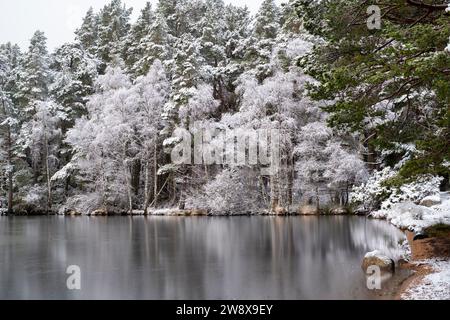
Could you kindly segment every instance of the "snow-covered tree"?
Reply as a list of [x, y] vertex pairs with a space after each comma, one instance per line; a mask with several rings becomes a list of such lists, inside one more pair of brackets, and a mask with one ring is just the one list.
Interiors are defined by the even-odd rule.
[[[129, 201], [131, 185], [129, 179], [129, 161], [137, 152], [136, 144], [132, 144], [133, 129], [126, 124], [128, 113], [128, 106], [126, 102], [131, 84], [129, 79], [120, 68], [108, 68], [105, 75], [99, 76], [96, 83], [97, 93], [90, 98], [87, 107], [89, 112], [88, 117], [84, 117], [78, 120], [75, 125], [67, 134], [66, 142], [76, 151], [74, 158], [75, 164], [82, 175], [81, 179], [85, 179], [91, 183], [90, 192], [97, 193], [106, 211], [115, 205], [123, 205]], [[133, 148], [133, 154], [128, 154]], [[129, 196], [124, 198], [124, 194]]]
[[90, 53], [94, 55], [98, 52], [98, 37], [99, 19], [98, 17], [91, 6], [83, 19], [83, 22], [80, 28], [76, 30], [75, 35], [76, 33], [76, 41], [80, 43], [83, 48]]
[[200, 194], [189, 196], [186, 201], [186, 205], [190, 208], [201, 208], [209, 210], [209, 212], [215, 215], [236, 215], [259, 212], [264, 209], [261, 205], [264, 201], [258, 189], [260, 182], [259, 178], [254, 172], [248, 171], [243, 171], [236, 168], [234, 169], [226, 169], [221, 172], [211, 181], [206, 184]]
[[[330, 1], [290, 1], [277, 7], [275, 0], [264, 0], [253, 20], [247, 8], [228, 4], [221, 0], [159, 0], [154, 11], [149, 1], [133, 24], [130, 19], [132, 11], [120, 0], [111, 0], [97, 13], [91, 8], [86, 14], [73, 42], [61, 46], [49, 55], [45, 35], [37, 31], [24, 55], [15, 45], [0, 45], [0, 201], [7, 202], [10, 210], [76, 210], [85, 212], [100, 209], [122, 212], [176, 204], [205, 208], [214, 213], [239, 213], [269, 209], [277, 211], [306, 199], [322, 206], [326, 202], [347, 204], [349, 190], [366, 179], [366, 166], [391, 166], [406, 177], [424, 171], [448, 177], [448, 51], [449, 28], [440, 17], [445, 15], [441, 7], [420, 19], [440, 24], [436, 30], [419, 21], [406, 31], [397, 26], [402, 22], [392, 21], [395, 32], [389, 33], [386, 28], [375, 34], [359, 29], [361, 24], [347, 21], [349, 14], [332, 15], [357, 2], [350, 0], [333, 5]], [[277, 170], [271, 172], [268, 163], [246, 165], [224, 161], [235, 149], [227, 143], [238, 139], [221, 134], [227, 130], [257, 130], [280, 131], [280, 149]], [[215, 147], [226, 145], [224, 156], [218, 163], [208, 148], [203, 149], [202, 165], [173, 164], [170, 158], [172, 149], [180, 139], [172, 135], [180, 127], [186, 129], [205, 130], [201, 138]], [[402, 11], [415, 15], [402, 0], [394, 0]], [[350, 25], [357, 29], [354, 37], [340, 28]], [[385, 60], [392, 53], [397, 59]], [[400, 38], [389, 43], [390, 36]], [[267, 137], [271, 143], [276, 137]]]
[[180, 108], [187, 105], [195, 92], [196, 87], [200, 84], [201, 80], [200, 68], [202, 61], [199, 49], [198, 41], [188, 34], [182, 36], [182, 38], [178, 40], [175, 49], [171, 73], [172, 75], [172, 87], [171, 100], [166, 106], [165, 115], [169, 127], [167, 130], [171, 133], [178, 121], [178, 113]]
[[[157, 194], [158, 183], [156, 175], [160, 150], [157, 145], [161, 142], [158, 137], [159, 133], [163, 126], [162, 121], [163, 108], [169, 96], [169, 84], [165, 76], [163, 67], [160, 61], [155, 61], [147, 76], [138, 78], [134, 85], [120, 68], [108, 68], [106, 74], [98, 78], [96, 85], [99, 92], [91, 98], [87, 106], [89, 113], [87, 118], [79, 119], [74, 128], [69, 131], [66, 140], [76, 151], [75, 164], [88, 181], [92, 181], [91, 192], [98, 192], [106, 209], [125, 209], [131, 212], [136, 204], [135, 196], [144, 194], [146, 210], [151, 196]], [[144, 192], [140, 193], [141, 182], [141, 176], [144, 176]], [[139, 206], [143, 207], [145, 203], [140, 202]]]
[[297, 177], [296, 182], [302, 194], [302, 198], [315, 203], [319, 209], [320, 205], [321, 194], [329, 194], [332, 199], [326, 199], [327, 203], [332, 202], [344, 205], [348, 204], [349, 192], [354, 185], [363, 182], [366, 176], [366, 170], [363, 162], [358, 156], [355, 151], [344, 147], [343, 142], [333, 135], [332, 129], [328, 128], [325, 122], [313, 122], [303, 126], [298, 135], [298, 143], [295, 149], [298, 160], [296, 164], [296, 169]]
[[[163, 65], [160, 60], [155, 60], [146, 76], [140, 77], [136, 80], [132, 90], [139, 108], [136, 116], [139, 122], [139, 143], [141, 146], [139, 168], [143, 167], [144, 179], [144, 202], [143, 206], [146, 213], [152, 201], [154, 206], [157, 203], [160, 191], [158, 177], [159, 164], [162, 151], [162, 138], [160, 133], [164, 126], [163, 115], [164, 111], [164, 107], [168, 100], [170, 95], [170, 84], [165, 73]], [[139, 188], [139, 183], [135, 183], [135, 193], [138, 186]]]
[[20, 51], [17, 46], [14, 46], [9, 43], [0, 47], [0, 175], [0, 190], [5, 190], [7, 194], [7, 204], [8, 214], [13, 214], [14, 194], [14, 178], [15, 166], [20, 159], [18, 157], [18, 151], [17, 140], [20, 127], [19, 112], [12, 100], [12, 90], [14, 90], [14, 71], [18, 63], [20, 55]]
[[121, 0], [113, 0], [103, 7], [99, 13], [98, 40], [98, 50], [97, 55], [106, 63], [111, 62], [115, 56], [120, 56], [121, 43], [127, 35], [131, 27], [130, 24], [130, 18], [132, 11], [132, 9], [126, 7]]
[[252, 36], [248, 39], [247, 50], [245, 58], [250, 73], [254, 74], [260, 82], [272, 74], [272, 68], [270, 64], [273, 49], [276, 43], [276, 39], [280, 30], [280, 16], [279, 9], [274, 0], [264, 0], [256, 16], [255, 23]]
[[159, 60], [167, 65], [167, 68], [171, 68], [167, 62], [171, 59], [171, 47], [170, 47], [172, 39], [168, 32], [168, 27], [164, 18], [160, 14], [156, 14], [154, 21], [148, 29], [148, 33], [141, 40], [138, 46], [138, 50], [141, 54], [138, 59], [131, 67], [132, 73], [138, 75], [146, 75], [155, 60]]
[[144, 39], [149, 33], [151, 27], [154, 21], [154, 12], [153, 14], [151, 3], [147, 2], [136, 22], [131, 27], [130, 31], [124, 39], [121, 51], [128, 69], [133, 69], [135, 64], [144, 57], [146, 53], [144, 50], [145, 49], [143, 45]]
[[191, 95], [187, 103], [187, 104], [181, 106], [179, 110], [179, 118], [181, 122], [185, 127], [189, 127], [189, 124], [193, 124], [197, 121], [205, 120], [211, 117], [217, 110], [220, 104], [220, 102], [214, 98], [213, 91], [213, 87], [209, 85], [205, 84], [201, 84], [196, 88], [191, 89]]
[[61, 106], [51, 101], [42, 101], [37, 103], [36, 107], [36, 111], [31, 120], [22, 129], [23, 147], [28, 150], [31, 156], [32, 166], [36, 184], [41, 185], [45, 185], [46, 191], [46, 211], [51, 210], [53, 202], [52, 195], [52, 188], [51, 179], [59, 164], [59, 159], [61, 148], [62, 134], [60, 126], [61, 120], [65, 116]]
[[37, 31], [31, 39], [29, 48], [22, 58], [16, 72], [17, 76], [17, 80], [16, 83], [17, 89], [14, 93], [14, 101], [17, 102], [21, 109], [21, 112], [25, 118], [29, 118], [34, 114], [37, 101], [43, 101], [48, 97], [49, 89], [49, 84], [51, 83], [50, 60], [46, 45], [46, 38], [43, 32]]
[[78, 45], [66, 44], [57, 49], [53, 57], [52, 69], [54, 72], [54, 80], [50, 88], [50, 92], [52, 96], [57, 102], [63, 106], [67, 115], [67, 119], [65, 119], [65, 130], [73, 125], [75, 120], [85, 114], [86, 110], [85, 106], [87, 101], [87, 97], [94, 93], [94, 85], [97, 75], [97, 69], [99, 62], [90, 54]]

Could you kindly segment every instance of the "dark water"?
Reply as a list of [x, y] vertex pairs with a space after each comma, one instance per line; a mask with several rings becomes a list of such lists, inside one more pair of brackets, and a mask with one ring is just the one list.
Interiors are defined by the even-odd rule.
[[[38, 217], [34, 218], [2, 217], [0, 221], [0, 299], [364, 299], [374, 297], [365, 287], [366, 281], [360, 266], [362, 258], [367, 251], [379, 249], [395, 258], [399, 255], [398, 244], [404, 237], [402, 233], [387, 223], [358, 217], [250, 217], [216, 218], [197, 217], [187, 218], [165, 217], [135, 218], [122, 217], [110, 218], [90, 218]], [[81, 269], [81, 291], [68, 290], [66, 284], [66, 268], [71, 265], [78, 265]]]

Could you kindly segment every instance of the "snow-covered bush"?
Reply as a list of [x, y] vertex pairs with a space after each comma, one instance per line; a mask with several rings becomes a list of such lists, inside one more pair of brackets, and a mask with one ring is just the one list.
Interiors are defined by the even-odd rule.
[[392, 192], [391, 188], [385, 186], [385, 182], [390, 179], [396, 175], [395, 171], [388, 167], [382, 170], [374, 172], [372, 176], [371, 176], [366, 183], [354, 188], [350, 195], [350, 202], [356, 206], [356, 210], [360, 212], [369, 212], [378, 209], [382, 202], [389, 197]]
[[394, 189], [390, 197], [381, 204], [381, 209], [386, 210], [390, 209], [394, 204], [408, 202], [412, 202], [418, 204], [422, 200], [427, 197], [436, 195], [439, 196], [440, 189], [440, 185], [443, 179], [442, 177], [438, 177], [429, 175], [425, 175], [420, 177], [415, 181], [411, 183], [403, 185], [399, 189]]
[[419, 231], [437, 224], [450, 224], [450, 211], [443, 211], [439, 210], [435, 207], [430, 208], [418, 205], [412, 202], [403, 202], [401, 203], [393, 204], [390, 209], [382, 209], [371, 213], [371, 217], [378, 219], [385, 219], [397, 227], [403, 229], [407, 229], [411, 231]]
[[101, 194], [93, 192], [95, 193], [84, 194], [82, 195], [76, 195], [71, 197], [67, 199], [65, 204], [59, 208], [59, 214], [63, 215], [71, 211], [78, 212], [85, 215], [89, 214], [98, 209], [101, 208], [102, 202]]
[[45, 212], [47, 204], [47, 190], [44, 186], [36, 185], [29, 186], [23, 186], [19, 193], [19, 197], [20, 201], [15, 205], [14, 211], [21, 213], [26, 213], [39, 212], [37, 213]]
[[188, 208], [201, 209], [207, 209], [211, 214], [220, 215], [226, 214], [231, 215], [238, 215], [256, 212], [261, 212], [265, 203], [259, 197], [257, 192], [253, 192], [251, 189], [256, 187], [257, 183], [256, 178], [247, 173], [242, 170], [236, 169], [227, 169], [216, 176], [216, 178], [205, 186], [200, 194], [192, 195], [186, 199], [186, 205]]
[[389, 167], [374, 173], [365, 184], [354, 188], [350, 196], [352, 204], [357, 206], [357, 211], [362, 212], [370, 212], [378, 209], [387, 210], [391, 209], [394, 204], [409, 202], [418, 204], [425, 198], [431, 196], [439, 195], [440, 185], [443, 178], [430, 175], [424, 175], [419, 177], [413, 182], [398, 187], [387, 185], [387, 181], [396, 176], [397, 172]]

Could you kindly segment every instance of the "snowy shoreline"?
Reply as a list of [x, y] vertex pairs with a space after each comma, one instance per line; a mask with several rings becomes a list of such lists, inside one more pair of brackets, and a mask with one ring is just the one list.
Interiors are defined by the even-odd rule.
[[[429, 239], [414, 241], [412, 234], [424, 232], [428, 228], [438, 225], [450, 225], [450, 194], [447, 192], [442, 192], [438, 195], [426, 198], [420, 203], [429, 205], [417, 205], [411, 202], [397, 204], [386, 210], [380, 210], [373, 213], [370, 216], [377, 219], [384, 219], [393, 225], [402, 230], [410, 233], [408, 241], [411, 251], [417, 250], [416, 246], [421, 250], [429, 246], [433, 249], [441, 245], [438, 240], [432, 238], [433, 242], [428, 242]], [[408, 264], [414, 272], [406, 281], [404, 286], [401, 286], [397, 295], [399, 299], [406, 300], [450, 300], [450, 261], [448, 257], [437, 256], [433, 251], [428, 259], [415, 259], [414, 251]]]

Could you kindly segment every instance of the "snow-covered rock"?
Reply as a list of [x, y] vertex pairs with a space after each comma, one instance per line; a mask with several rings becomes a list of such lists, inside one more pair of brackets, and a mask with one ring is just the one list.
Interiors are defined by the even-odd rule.
[[150, 215], [159, 216], [207, 216], [208, 212], [205, 210], [196, 209], [190, 210], [183, 210], [176, 208], [168, 208], [164, 209], [150, 210], [149, 213]]
[[441, 204], [441, 200], [440, 195], [431, 195], [433, 196], [428, 196], [421, 200], [420, 203], [421, 206], [430, 207]]
[[376, 250], [366, 254], [363, 260], [362, 265], [362, 269], [366, 272], [369, 267], [372, 266], [378, 266], [382, 272], [392, 272], [392, 274], [395, 270], [395, 263], [392, 259], [385, 255], [381, 252], [377, 250]]
[[339, 207], [335, 207], [330, 210], [330, 214], [335, 215], [345, 215], [349, 214], [349, 210], [348, 209], [344, 207], [338, 206]]
[[274, 214], [277, 215], [286, 215], [288, 214], [288, 210], [287, 209], [283, 207], [277, 206], [273, 211]]
[[318, 207], [308, 205], [302, 206], [301, 206], [298, 211], [300, 215], [318, 215], [319, 213], [319, 212], [317, 208]]
[[90, 213], [91, 216], [107, 216], [108, 214], [108, 212], [104, 209], [100, 209], [96, 210]]

